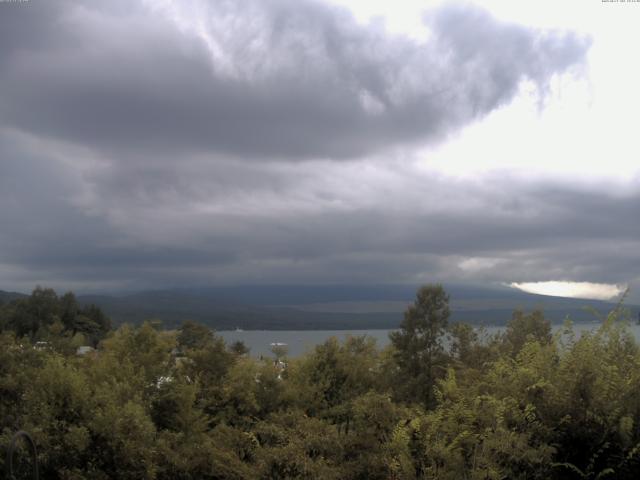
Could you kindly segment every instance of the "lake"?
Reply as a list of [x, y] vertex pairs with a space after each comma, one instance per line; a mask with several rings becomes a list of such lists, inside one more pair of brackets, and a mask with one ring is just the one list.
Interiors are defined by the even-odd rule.
[[[224, 338], [228, 344], [234, 341], [241, 340], [249, 347], [252, 356], [272, 356], [270, 343], [287, 343], [289, 356], [298, 356], [313, 349], [317, 345], [322, 343], [331, 337], [335, 337], [342, 341], [349, 335], [354, 336], [366, 335], [374, 338], [379, 349], [389, 344], [389, 333], [394, 330], [305, 330], [299, 331], [286, 330], [280, 331], [268, 330], [220, 331], [216, 333]], [[577, 334], [597, 328], [600, 323], [576, 323], [572, 326]], [[484, 329], [489, 335], [505, 329], [501, 326], [485, 326]], [[640, 339], [640, 325], [633, 325], [629, 327], [636, 339]], [[554, 331], [562, 327], [562, 325], [553, 325]]]

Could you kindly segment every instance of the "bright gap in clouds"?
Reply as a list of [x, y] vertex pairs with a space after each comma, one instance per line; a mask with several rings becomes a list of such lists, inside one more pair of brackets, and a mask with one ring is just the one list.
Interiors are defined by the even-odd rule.
[[[449, 175], [476, 178], [484, 173], [496, 171], [522, 174], [530, 178], [553, 179], [571, 182], [613, 180], [621, 187], [631, 184], [635, 187], [640, 178], [640, 172], [635, 154], [639, 147], [633, 116], [640, 106], [640, 90], [636, 87], [640, 79], [640, 72], [628, 58], [632, 58], [640, 36], [637, 32], [640, 10], [636, 5], [615, 5], [598, 1], [568, 0], [561, 2], [542, 0], [535, 2], [506, 2], [502, 0], [470, 0], [500, 20], [536, 28], [570, 30], [588, 36], [593, 42], [585, 64], [552, 79], [542, 105], [535, 88], [525, 84], [514, 100], [435, 147], [431, 145], [416, 155], [424, 168]], [[329, 0], [349, 8], [362, 23], [379, 20], [392, 33], [407, 35], [419, 41], [428, 39], [428, 27], [423, 20], [423, 15], [446, 2], [439, 0], [407, 0], [399, 3], [380, 0]]]
[[545, 282], [511, 283], [509, 286], [529, 293], [552, 296], [576, 298], [604, 300], [610, 300], [624, 292], [627, 286], [611, 284], [584, 282], [554, 281], [547, 281]]

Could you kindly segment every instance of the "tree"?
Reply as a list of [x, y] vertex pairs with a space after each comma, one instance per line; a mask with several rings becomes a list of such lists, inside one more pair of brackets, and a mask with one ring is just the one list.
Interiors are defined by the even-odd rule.
[[288, 347], [286, 344], [276, 343], [271, 345], [271, 351], [274, 355], [277, 362], [283, 359], [287, 356], [288, 352]]
[[404, 319], [400, 326], [400, 331], [390, 333], [391, 341], [396, 350], [395, 358], [400, 374], [399, 379], [401, 383], [400, 387], [406, 395], [405, 400], [418, 401], [428, 408], [434, 407], [434, 388], [435, 382], [438, 377], [437, 367], [441, 365], [445, 353], [442, 342], [450, 314], [449, 305], [449, 296], [440, 284], [422, 286], [418, 291], [414, 304], [408, 307], [404, 314]]
[[55, 320], [59, 318], [59, 300], [54, 290], [50, 288], [44, 288], [37, 286], [32, 292], [32, 293], [28, 300], [30, 313], [36, 318], [40, 326], [47, 326], [52, 324]]
[[76, 334], [77, 328], [76, 324], [80, 309], [75, 296], [73, 292], [66, 292], [60, 299], [61, 320], [64, 326], [65, 330], [71, 332], [72, 336]]
[[37, 286], [29, 297], [16, 300], [9, 305], [6, 322], [8, 327], [14, 331], [19, 337], [27, 335], [30, 336], [31, 340], [35, 340], [38, 332], [42, 327], [47, 327], [59, 319], [59, 303], [57, 295], [52, 289], [44, 288]]
[[250, 350], [243, 341], [240, 340], [236, 340], [230, 344], [229, 349], [231, 352], [239, 356], [241, 356], [249, 354]]
[[95, 305], [91, 304], [80, 310], [75, 318], [75, 322], [73, 326], [73, 335], [77, 332], [83, 333], [89, 341], [96, 348], [98, 343], [108, 333], [111, 327], [111, 320], [104, 314], [100, 308]]
[[213, 332], [208, 327], [189, 320], [182, 323], [177, 340], [178, 346], [185, 349], [200, 349], [211, 345], [214, 339]]
[[228, 372], [238, 358], [228, 350], [224, 341], [221, 337], [212, 334], [210, 343], [203, 348], [187, 350], [186, 355], [187, 360], [182, 364], [181, 370], [188, 377], [199, 384], [198, 402], [205, 412], [213, 416], [220, 413], [220, 406], [224, 401], [224, 386]]
[[526, 315], [520, 310], [515, 310], [513, 314], [511, 321], [508, 323], [504, 339], [512, 354], [516, 355], [528, 341], [536, 341], [542, 344], [546, 344], [550, 343], [552, 339], [551, 326], [550, 322], [544, 318], [542, 310], [535, 310], [530, 314]]

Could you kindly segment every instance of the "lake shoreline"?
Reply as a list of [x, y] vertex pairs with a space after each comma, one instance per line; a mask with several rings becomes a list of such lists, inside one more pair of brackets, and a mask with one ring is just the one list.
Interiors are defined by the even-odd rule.
[[[263, 356], [272, 356], [271, 349], [271, 343], [287, 343], [289, 357], [295, 357], [302, 355], [311, 350], [331, 337], [335, 337], [342, 341], [349, 336], [367, 336], [375, 339], [378, 348], [385, 348], [389, 343], [389, 333], [398, 329], [371, 329], [286, 330], [222, 330], [214, 332], [220, 336], [229, 344], [236, 341], [242, 341], [250, 350], [250, 355], [256, 357]], [[602, 322], [575, 322], [571, 324], [577, 333], [595, 330]], [[487, 325], [471, 325], [477, 330], [483, 330], [488, 336], [497, 333], [505, 329], [507, 325]], [[629, 330], [640, 340], [640, 325], [629, 323]], [[552, 330], [557, 331], [563, 327], [564, 323], [552, 322]]]

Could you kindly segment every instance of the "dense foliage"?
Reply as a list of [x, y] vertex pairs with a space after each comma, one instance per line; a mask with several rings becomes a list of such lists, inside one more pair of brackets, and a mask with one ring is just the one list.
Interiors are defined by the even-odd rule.
[[[504, 333], [490, 337], [464, 324], [448, 324], [448, 296], [438, 285], [422, 287], [389, 347], [380, 351], [369, 337], [353, 337], [341, 343], [332, 338], [301, 358], [254, 359], [241, 344], [230, 346], [207, 329], [187, 321], [178, 332], [164, 331], [151, 323], [109, 331], [107, 319], [96, 309], [78, 309], [71, 293], [58, 298], [51, 290], [36, 289], [28, 299], [18, 299], [0, 306], [0, 445], [3, 453], [14, 431], [29, 430], [38, 445], [42, 477], [56, 479], [560, 479], [635, 478], [640, 471], [640, 352], [617, 308], [593, 333], [574, 336], [570, 324], [555, 336], [541, 312], [516, 312]], [[99, 346], [97, 351], [77, 356], [76, 347], [83, 344]]]

